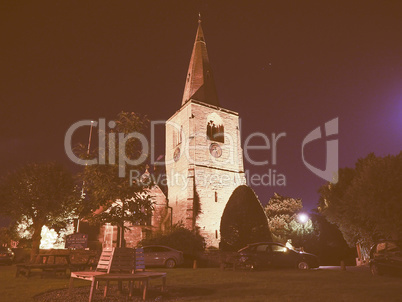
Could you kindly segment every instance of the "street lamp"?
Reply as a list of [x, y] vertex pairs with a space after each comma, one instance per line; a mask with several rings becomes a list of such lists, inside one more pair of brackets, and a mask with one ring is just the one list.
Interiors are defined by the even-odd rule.
[[298, 220], [299, 222], [304, 224], [305, 223], [307, 222], [309, 218], [307, 214], [303, 213], [300, 213], [298, 216]]

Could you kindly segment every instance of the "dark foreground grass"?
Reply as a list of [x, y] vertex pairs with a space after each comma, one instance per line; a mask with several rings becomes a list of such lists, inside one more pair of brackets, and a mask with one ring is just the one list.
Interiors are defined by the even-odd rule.
[[[285, 270], [259, 271], [221, 271], [215, 267], [207, 269], [175, 269], [169, 270], [159, 269], [168, 273], [167, 283], [170, 293], [169, 297], [179, 301], [313, 301], [402, 301], [402, 279], [397, 277], [375, 277], [365, 270], [349, 270], [345, 272], [338, 270], [325, 270], [321, 269], [309, 271]], [[50, 290], [68, 288], [69, 278], [49, 278], [41, 279], [37, 275], [28, 279], [24, 277], [14, 278], [16, 267], [4, 267], [0, 268], [0, 301], [33, 301], [32, 297], [39, 294]], [[88, 286], [89, 282], [77, 280], [74, 287]], [[87, 301], [88, 296], [82, 295], [74, 301]], [[152, 285], [159, 285], [159, 281], [155, 280]], [[163, 297], [157, 297], [157, 300], [164, 301]], [[86, 292], [89, 294], [89, 287]]]

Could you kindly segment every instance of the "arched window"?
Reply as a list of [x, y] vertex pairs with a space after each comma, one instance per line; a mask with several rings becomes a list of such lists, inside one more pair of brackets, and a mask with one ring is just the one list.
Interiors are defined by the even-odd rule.
[[215, 114], [217, 113], [211, 113], [207, 118], [207, 138], [210, 140], [219, 142], [224, 143], [224, 126], [222, 120], [219, 115]]

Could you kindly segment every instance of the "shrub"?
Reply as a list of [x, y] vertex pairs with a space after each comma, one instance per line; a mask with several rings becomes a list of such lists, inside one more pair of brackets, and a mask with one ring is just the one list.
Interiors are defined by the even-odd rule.
[[166, 234], [159, 234], [150, 238], [143, 239], [139, 244], [143, 246], [148, 245], [162, 245], [166, 246], [182, 251], [186, 254], [193, 254], [199, 251], [203, 251], [205, 248], [205, 240], [202, 236], [191, 231], [181, 226], [177, 226], [172, 229], [172, 231]]

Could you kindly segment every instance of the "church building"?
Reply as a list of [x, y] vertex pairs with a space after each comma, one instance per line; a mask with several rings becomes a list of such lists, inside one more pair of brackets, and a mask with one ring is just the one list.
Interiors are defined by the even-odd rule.
[[[165, 160], [168, 189], [168, 199], [157, 185], [150, 189], [150, 195], [155, 203], [155, 210], [147, 225], [129, 226], [125, 233], [126, 247], [134, 247], [142, 239], [154, 232], [162, 232], [168, 228], [170, 224], [181, 224], [191, 230], [199, 232], [205, 239], [207, 246], [219, 247], [221, 218], [226, 205], [233, 192], [237, 187], [246, 183], [243, 165], [243, 155], [240, 138], [239, 119], [238, 113], [220, 106], [207, 51], [206, 44], [200, 19], [186, 77], [183, 98], [181, 103], [177, 103], [177, 111], [166, 121], [166, 135]], [[100, 231], [99, 240], [103, 242], [103, 230]]]

